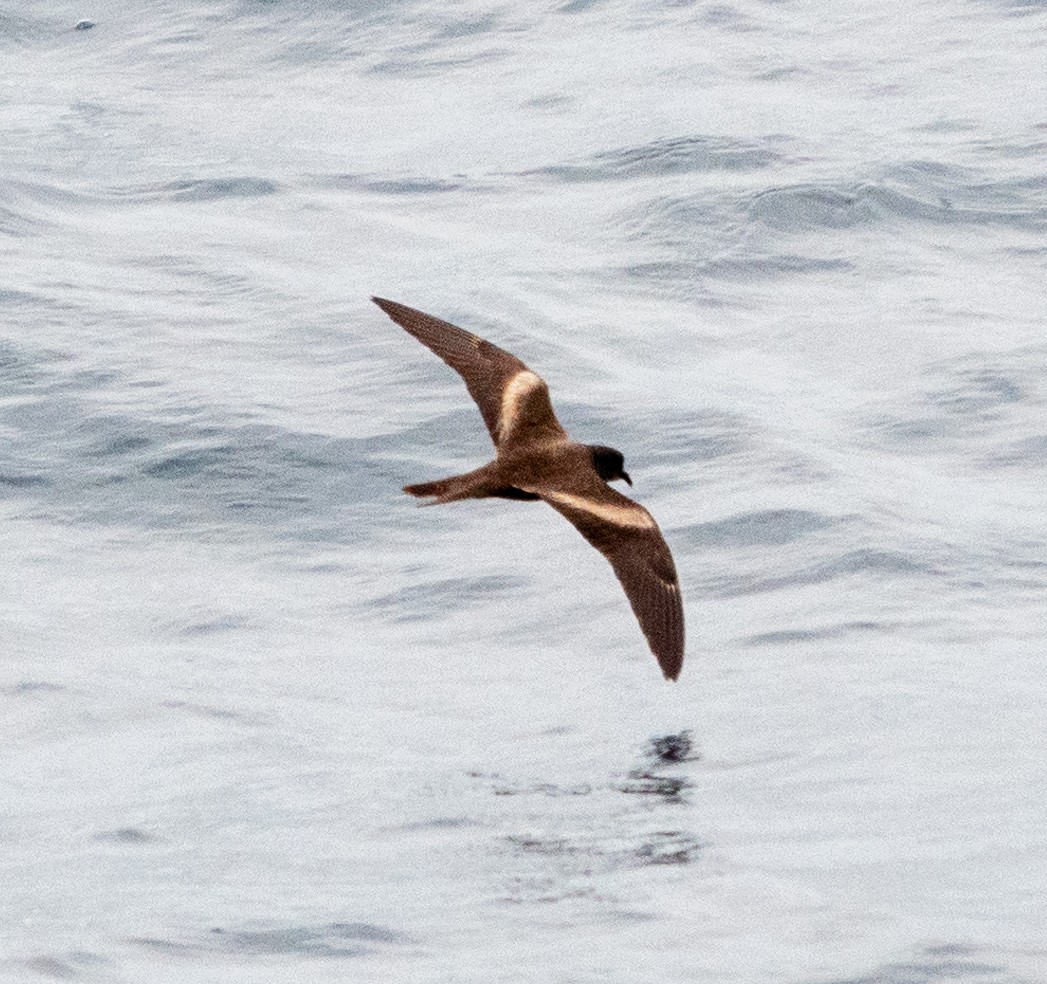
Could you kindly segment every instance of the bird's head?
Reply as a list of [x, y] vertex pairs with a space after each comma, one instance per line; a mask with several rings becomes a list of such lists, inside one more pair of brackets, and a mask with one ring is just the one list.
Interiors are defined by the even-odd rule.
[[631, 486], [632, 482], [628, 474], [624, 469], [624, 457], [620, 451], [606, 446], [589, 446], [595, 470], [601, 478], [608, 482], [619, 479], [623, 480]]

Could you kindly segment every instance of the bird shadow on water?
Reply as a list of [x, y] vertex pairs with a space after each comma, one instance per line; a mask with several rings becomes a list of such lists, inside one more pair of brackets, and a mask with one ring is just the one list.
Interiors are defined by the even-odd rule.
[[702, 759], [689, 730], [674, 734], [651, 737], [630, 769], [592, 783], [567, 784], [539, 781], [517, 781], [500, 774], [473, 772], [469, 777], [487, 783], [489, 795], [515, 798], [518, 811], [513, 821], [517, 829], [499, 836], [496, 849], [509, 860], [497, 867], [506, 877], [498, 895], [503, 902], [514, 904], [550, 903], [586, 899], [637, 916], [626, 887], [647, 868], [696, 864], [707, 845], [687, 824], [692, 788], [686, 766]]

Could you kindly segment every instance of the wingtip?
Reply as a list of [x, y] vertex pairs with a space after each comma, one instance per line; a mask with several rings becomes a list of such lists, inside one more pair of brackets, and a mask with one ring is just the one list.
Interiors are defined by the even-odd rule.
[[676, 652], [678, 653], [656, 654], [664, 677], [667, 681], [676, 682], [679, 677], [683, 667], [683, 652]]

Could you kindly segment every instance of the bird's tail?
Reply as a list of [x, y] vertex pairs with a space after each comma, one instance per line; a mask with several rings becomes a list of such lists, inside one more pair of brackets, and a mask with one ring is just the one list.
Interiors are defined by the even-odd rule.
[[405, 486], [404, 490], [407, 494], [421, 498], [431, 498], [430, 506], [469, 498], [479, 498], [491, 494], [492, 485], [489, 474], [489, 468], [485, 467], [472, 472], [435, 481]]

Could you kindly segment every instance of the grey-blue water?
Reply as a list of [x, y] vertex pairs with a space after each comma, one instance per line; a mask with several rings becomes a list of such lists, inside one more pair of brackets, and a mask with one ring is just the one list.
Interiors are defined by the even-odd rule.
[[[0, 980], [134, 982], [294, 981], [792, 984], [1019, 984], [1047, 981], [1047, 302], [1047, 6], [1040, 0], [660, 2], [656, 0], [269, 2], [25, 2], [0, 7]], [[681, 682], [664, 683], [608, 565], [549, 507], [498, 500], [419, 510], [399, 487], [481, 464], [492, 450], [462, 381], [369, 303], [372, 292], [434, 312], [511, 349], [549, 381], [560, 417], [578, 439], [621, 447], [639, 499], [660, 520], [682, 576], [690, 642]]]

